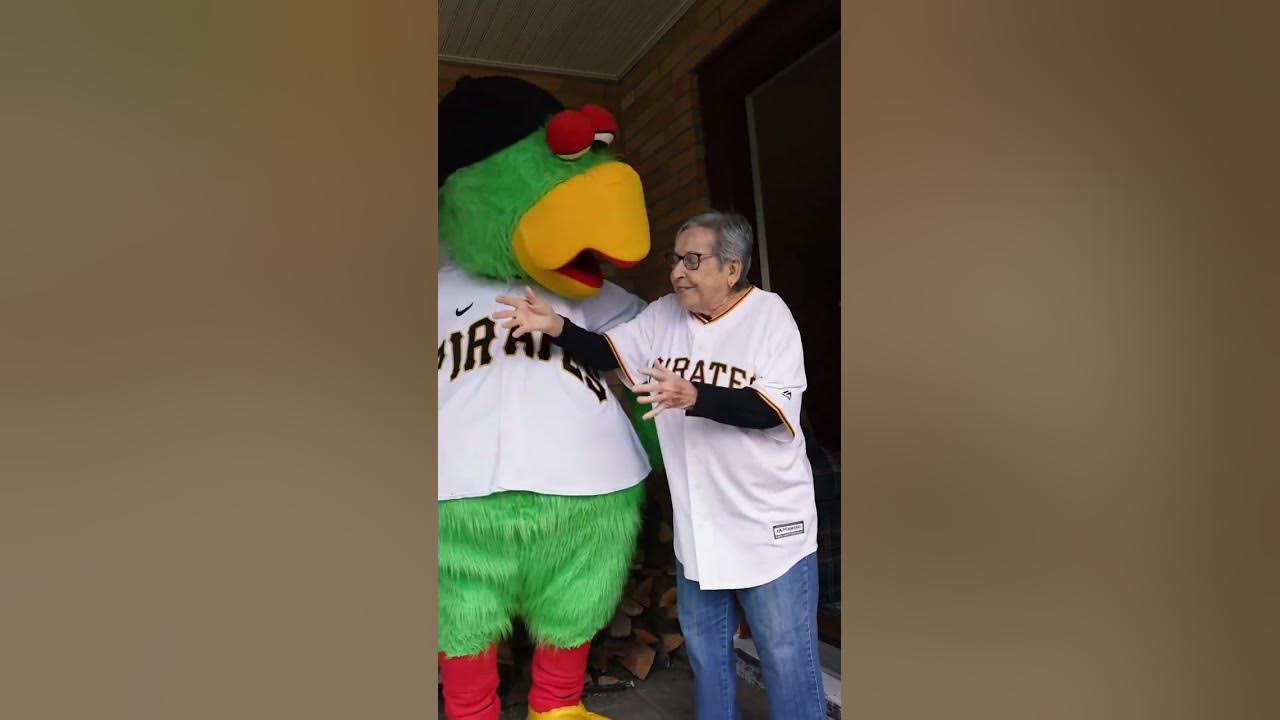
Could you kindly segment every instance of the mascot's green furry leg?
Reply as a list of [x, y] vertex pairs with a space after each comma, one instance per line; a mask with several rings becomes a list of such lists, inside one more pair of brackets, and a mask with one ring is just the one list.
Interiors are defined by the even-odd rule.
[[481, 498], [447, 501], [439, 503], [440, 580], [439, 625], [443, 673], [447, 662], [462, 667], [454, 682], [466, 682], [479, 673], [489, 673], [488, 650], [510, 632], [512, 616], [521, 616], [538, 646], [534, 660], [534, 686], [530, 693], [530, 718], [596, 718], [578, 707], [589, 640], [612, 618], [623, 589], [641, 521], [640, 508], [645, 494], [642, 483], [631, 488], [602, 496], [568, 497], [509, 491]]
[[613, 616], [634, 551], [644, 493], [642, 483], [626, 490], [601, 496], [571, 497], [507, 491], [486, 497], [440, 502], [439, 511], [440, 649], [448, 656], [477, 654], [510, 633], [512, 616], [523, 616], [535, 642], [563, 648], [574, 647], [592, 638]]

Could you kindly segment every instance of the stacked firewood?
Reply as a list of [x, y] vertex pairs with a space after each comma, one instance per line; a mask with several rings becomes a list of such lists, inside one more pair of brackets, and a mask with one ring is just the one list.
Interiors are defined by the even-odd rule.
[[[646, 562], [647, 553], [641, 550], [633, 563], [630, 577], [611, 624], [593, 643], [589, 661], [589, 682], [603, 687], [618, 684], [618, 665], [635, 679], [644, 680], [654, 671], [670, 667], [673, 654], [681, 650], [685, 641], [679, 624], [676, 594], [675, 565], [660, 553], [656, 563]], [[670, 526], [663, 523], [658, 535], [660, 543], [670, 546]]]

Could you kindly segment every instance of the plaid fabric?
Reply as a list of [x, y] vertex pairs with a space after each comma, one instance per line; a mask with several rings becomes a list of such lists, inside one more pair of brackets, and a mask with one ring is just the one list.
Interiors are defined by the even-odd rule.
[[815, 494], [817, 508], [818, 538], [819, 604], [821, 609], [838, 614], [840, 603], [840, 461], [838, 451], [829, 451], [810, 441], [809, 459], [814, 472]]

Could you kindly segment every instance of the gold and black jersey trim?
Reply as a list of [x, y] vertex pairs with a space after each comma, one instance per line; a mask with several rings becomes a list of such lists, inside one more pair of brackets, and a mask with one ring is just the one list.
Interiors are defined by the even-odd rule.
[[754, 387], [750, 388], [759, 395], [764, 402], [770, 406], [777, 414], [782, 423], [792, 435], [793, 439], [796, 435], [794, 429], [788, 421], [784, 412], [769, 398], [767, 394]]
[[607, 332], [601, 334], [608, 344], [621, 370], [627, 381], [629, 389], [637, 384], [630, 375], [626, 367], [624, 360], [614, 344]]
[[737, 307], [749, 296], [754, 292], [756, 286], [751, 286], [743, 296], [727, 308], [714, 317], [704, 315], [690, 311], [690, 315], [705, 325], [710, 324], [724, 317]]

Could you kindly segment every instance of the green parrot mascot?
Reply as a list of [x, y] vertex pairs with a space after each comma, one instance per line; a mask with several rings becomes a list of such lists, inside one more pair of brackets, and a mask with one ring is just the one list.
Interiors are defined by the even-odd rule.
[[438, 273], [439, 507], [439, 658], [446, 716], [452, 720], [498, 720], [496, 644], [511, 632], [513, 618], [521, 618], [535, 644], [528, 718], [573, 720], [603, 718], [583, 708], [581, 697], [590, 641], [613, 617], [635, 548], [646, 477], [657, 454], [651, 423], [636, 426], [598, 373], [578, 364], [550, 338], [536, 332], [515, 338], [492, 318], [501, 295], [520, 296], [532, 286], [561, 314], [590, 331], [604, 331], [636, 316], [646, 303], [603, 279], [600, 260], [628, 268], [649, 254], [649, 230], [641, 184], [637, 173], [607, 149], [619, 131], [613, 116], [597, 105], [568, 110], [546, 90], [512, 77], [466, 77], [439, 104], [439, 226], [442, 258]]

